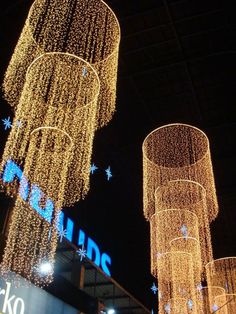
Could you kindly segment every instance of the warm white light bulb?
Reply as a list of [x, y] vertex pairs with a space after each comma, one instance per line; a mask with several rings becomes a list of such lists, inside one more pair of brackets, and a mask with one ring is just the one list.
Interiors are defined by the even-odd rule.
[[39, 266], [39, 270], [40, 274], [45, 275], [49, 274], [52, 270], [52, 264], [48, 262], [44, 262]]

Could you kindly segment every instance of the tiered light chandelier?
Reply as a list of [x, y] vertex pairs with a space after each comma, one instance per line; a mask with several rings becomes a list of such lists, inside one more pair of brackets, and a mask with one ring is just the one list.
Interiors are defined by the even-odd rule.
[[[208, 138], [203, 132], [195, 127], [184, 124], [169, 124], [152, 131], [145, 139], [143, 143], [143, 188], [144, 216], [150, 223], [151, 265], [151, 272], [158, 280], [158, 289], [159, 313], [163, 314], [178, 313], [185, 314], [189, 313], [204, 314], [209, 313], [230, 314], [236, 312], [235, 302], [236, 262], [236, 257], [213, 260], [210, 229], [210, 222], [216, 218], [218, 213], [218, 206]], [[208, 287], [202, 287], [202, 280], [207, 280]]]
[[[39, 56], [44, 53], [51, 52], [65, 52], [74, 55], [83, 59], [92, 65], [97, 72], [101, 83], [101, 90], [97, 107], [96, 124], [98, 128], [108, 123], [111, 119], [115, 109], [116, 88], [118, 57], [120, 38], [120, 30], [119, 23], [113, 11], [108, 7], [106, 3], [100, 0], [35, 0], [30, 10], [23, 29], [8, 67], [5, 75], [4, 88], [6, 98], [12, 106], [17, 107], [25, 81], [25, 75], [30, 64]], [[86, 74], [86, 68], [83, 73]]]
[[[1, 183], [8, 195], [16, 197], [16, 202], [13, 209], [1, 269], [2, 273], [13, 271], [40, 286], [47, 284], [52, 281], [54, 257], [57, 245], [58, 219], [61, 210], [64, 205], [68, 206], [85, 197], [88, 192], [93, 141], [96, 129], [105, 125], [111, 120], [115, 109], [116, 87], [120, 30], [118, 21], [111, 9], [101, 0], [58, 0], [35, 0], [30, 10], [20, 37], [6, 72], [3, 85], [5, 97], [15, 110], [13, 125], [5, 147], [0, 168], [1, 175]], [[48, 273], [43, 276], [38, 271], [39, 265], [44, 262], [50, 263], [52, 267]], [[15, 175], [12, 165], [19, 165], [24, 171]], [[11, 180], [4, 175], [6, 168], [10, 173]]]

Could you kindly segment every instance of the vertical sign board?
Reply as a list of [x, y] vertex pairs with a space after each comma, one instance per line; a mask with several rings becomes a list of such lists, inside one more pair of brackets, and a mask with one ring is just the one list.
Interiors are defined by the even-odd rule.
[[78, 314], [78, 310], [67, 304], [43, 290], [34, 286], [28, 282], [26, 288], [26, 282], [22, 278], [22, 286], [20, 281], [20, 286], [16, 288], [14, 284], [14, 275], [15, 274], [11, 273], [6, 280], [0, 277], [0, 314], [65, 314]]

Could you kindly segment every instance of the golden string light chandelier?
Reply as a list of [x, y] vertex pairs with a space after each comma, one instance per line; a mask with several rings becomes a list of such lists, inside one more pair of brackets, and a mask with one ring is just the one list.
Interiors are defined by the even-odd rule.
[[170, 300], [169, 301], [170, 309], [170, 313], [179, 314], [187, 314], [196, 313], [196, 311], [193, 312], [193, 307], [196, 308], [196, 304], [192, 304], [194, 305], [190, 308], [188, 302], [189, 304], [189, 300], [188, 300], [184, 298], [174, 298]]
[[[64, 204], [68, 205], [72, 204], [85, 196], [89, 189], [90, 166], [91, 162], [92, 147], [96, 122], [96, 107], [100, 88], [99, 79], [95, 70], [86, 62], [82, 59], [66, 53], [46, 53], [35, 59], [28, 69], [26, 74], [26, 78], [19, 104], [16, 111], [13, 127], [8, 138], [3, 155], [2, 169], [9, 158], [22, 165], [28, 152], [28, 146], [30, 135], [33, 130], [42, 126], [59, 128], [68, 134], [73, 141], [74, 145], [73, 157], [70, 163], [67, 178], [66, 190], [64, 194]], [[8, 192], [13, 194], [17, 191], [8, 186]], [[21, 124], [20, 128], [17, 124], [18, 120]], [[53, 169], [56, 173], [59, 168]], [[86, 75], [83, 73], [86, 68]], [[64, 144], [62, 140], [61, 145]]]
[[206, 195], [209, 221], [214, 220], [218, 213], [218, 204], [217, 200], [213, 173], [211, 159], [209, 143], [207, 136], [200, 130], [192, 126], [184, 124], [169, 124], [156, 129], [149, 134], [145, 139], [142, 146], [143, 154], [143, 191], [144, 213], [145, 217], [149, 219], [155, 211], [155, 204], [154, 195], [157, 188], [171, 180], [187, 180], [194, 181], [202, 185], [206, 191]]
[[[58, 0], [36, 0], [31, 7], [20, 37], [6, 72], [3, 85], [5, 98], [15, 109], [15, 116], [10, 134], [6, 144], [0, 168], [0, 173], [7, 167], [15, 167], [22, 173], [17, 173], [18, 179], [10, 183], [6, 180], [1, 182], [10, 196], [17, 196], [15, 206], [12, 212], [11, 221], [2, 263], [2, 272], [13, 271], [38, 285], [48, 284], [52, 280], [53, 268], [42, 278], [38, 271], [43, 261], [53, 265], [57, 242], [57, 226], [59, 214], [63, 205], [71, 205], [85, 196], [89, 189], [89, 182], [92, 147], [95, 130], [109, 123], [115, 110], [116, 86], [120, 32], [118, 20], [110, 8], [101, 0]], [[23, 173], [17, 166], [22, 165]]]
[[200, 281], [201, 277], [202, 268], [201, 263], [201, 254], [200, 250], [199, 239], [198, 220], [196, 215], [189, 211], [185, 210], [171, 209], [163, 210], [153, 215], [150, 220], [151, 246], [151, 271], [154, 276], [156, 276], [158, 271], [159, 266], [159, 258], [165, 253], [172, 251], [179, 251], [188, 253], [192, 254], [193, 259], [195, 263], [194, 266], [194, 274], [196, 282]]
[[192, 256], [191, 254], [184, 252], [177, 252], [173, 251], [162, 254], [158, 259], [157, 264], [157, 274], [159, 297], [159, 313], [168, 313], [168, 310], [171, 311], [171, 307], [170, 300], [184, 299], [188, 301], [187, 302], [188, 309], [192, 311], [192, 313], [196, 313], [196, 292], [194, 274], [194, 268]]
[[210, 262], [206, 265], [206, 269], [207, 281], [209, 286], [218, 286], [223, 288], [226, 290], [226, 294], [236, 294], [236, 257], [224, 257], [226, 258], [222, 258], [216, 259]]
[[[13, 271], [34, 283], [42, 286], [52, 281], [54, 258], [57, 245], [57, 227], [59, 214], [63, 203], [67, 174], [73, 150], [73, 143], [70, 137], [65, 132], [55, 128], [49, 127], [42, 127], [32, 131], [30, 136], [29, 147], [25, 162], [23, 174], [28, 181], [27, 186], [25, 186], [24, 196], [20, 193], [17, 197], [12, 213], [9, 231], [7, 237], [7, 241], [1, 265], [1, 272]], [[40, 265], [47, 262], [51, 266], [51, 270], [44, 277], [40, 271]]]
[[[5, 97], [12, 106], [17, 107], [20, 99], [22, 90], [24, 85], [26, 72], [31, 62], [43, 53], [54, 52], [64, 52], [75, 55], [85, 60], [92, 65], [97, 72], [101, 83], [101, 87], [98, 104], [96, 110], [96, 127], [100, 127], [107, 124], [111, 119], [115, 109], [116, 88], [119, 46], [120, 40], [120, 30], [119, 23], [113, 11], [109, 8], [107, 4], [101, 0], [60, 0], [56, 1], [52, 0], [36, 0], [31, 7], [20, 37], [6, 72], [3, 86]], [[86, 77], [87, 68], [85, 67], [82, 72]]]
[[198, 291], [198, 298], [197, 296], [198, 302], [198, 308], [199, 314], [210, 314], [215, 312], [213, 311], [218, 311], [215, 313], [220, 314], [228, 314], [226, 303], [226, 296], [225, 291], [226, 290], [221, 287], [213, 286], [208, 286], [206, 287], [202, 287], [200, 291]]
[[[161, 186], [156, 189], [155, 196], [155, 212], [158, 213], [164, 210], [169, 209], [177, 209], [186, 210], [191, 212], [196, 215], [198, 219], [199, 239], [200, 243], [203, 275], [204, 277], [204, 267], [209, 261], [213, 260], [213, 256], [211, 240], [210, 226], [208, 216], [207, 206], [206, 199], [206, 192], [202, 185], [196, 182], [188, 180], [172, 180]], [[172, 225], [175, 221], [175, 216], [173, 216], [171, 220], [169, 218], [169, 224]], [[186, 230], [187, 235], [189, 230]]]

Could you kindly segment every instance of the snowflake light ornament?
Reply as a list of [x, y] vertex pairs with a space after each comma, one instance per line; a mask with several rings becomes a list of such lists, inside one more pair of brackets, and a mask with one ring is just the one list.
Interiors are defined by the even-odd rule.
[[76, 251], [76, 252], [80, 257], [80, 261], [82, 261], [84, 257], [85, 259], [86, 255], [86, 249], [85, 251], [83, 247]]
[[99, 168], [93, 163], [90, 168], [90, 173], [93, 174], [94, 174], [94, 172]]
[[111, 170], [110, 166], [105, 170], [107, 177], [108, 182], [112, 176]]
[[67, 230], [65, 229], [60, 229], [58, 234], [58, 238], [60, 242], [62, 242], [64, 237], [66, 237], [67, 233]]
[[11, 122], [10, 117], [9, 117], [2, 119], [2, 120], [4, 127], [5, 130], [10, 129], [12, 127], [12, 123]]
[[156, 294], [158, 290], [157, 286], [155, 284], [154, 282], [151, 288], [151, 290], [152, 290], [154, 294]]

